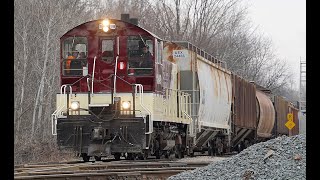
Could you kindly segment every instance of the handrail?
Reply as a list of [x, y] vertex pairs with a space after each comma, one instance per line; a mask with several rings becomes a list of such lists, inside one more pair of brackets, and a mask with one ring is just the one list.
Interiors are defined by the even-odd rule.
[[[67, 101], [66, 101], [64, 106], [68, 107], [67, 106], [69, 105], [67, 105], [68, 100], [67, 97], [68, 97], [66, 93], [66, 87], [69, 86], [70, 90], [70, 94], [72, 97], [72, 86], [69, 84], [65, 84], [61, 86], [60, 90], [60, 94], [63, 94], [64, 94], [67, 100]], [[62, 89], [64, 89], [63, 93], [62, 93]]]
[[89, 77], [87, 77], [87, 83], [88, 91], [90, 91], [90, 88], [89, 83], [90, 85], [89, 81]]
[[57, 113], [58, 115], [60, 111], [61, 113], [61, 109], [62, 109], [66, 106], [64, 105], [62, 106], [53, 112], [51, 117], [52, 125], [52, 135], [57, 135], [57, 131], [55, 130], [57, 130], [56, 125], [57, 127], [57, 116], [58, 118]]
[[[147, 112], [149, 116], [149, 131], [145, 133], [147, 134], [151, 134], [153, 131], [153, 123], [151, 115], [151, 111], [147, 108], [144, 106], [143, 101], [143, 85], [141, 84], [135, 84], [135, 93], [137, 93], [138, 89], [139, 86], [140, 103], [141, 107], [146, 111], [147, 111]], [[146, 123], [146, 119], [144, 117], [144, 123]]]
[[118, 35], [117, 40], [117, 56], [121, 55], [119, 54], [120, 50], [120, 45], [119, 40], [120, 42], [119, 37]]
[[189, 114], [188, 114], [184, 111], [183, 110], [184, 115], [190, 120], [190, 135], [194, 135], [194, 134], [193, 127], [194, 129], [193, 124], [193, 120]]
[[52, 135], [57, 135], [56, 128], [56, 123], [57, 125], [56, 121], [57, 117], [56, 114], [52, 114], [51, 119], [52, 124], [51, 122], [52, 126]]
[[133, 67], [135, 68], [127, 68], [129, 69], [133, 69], [137, 70], [135, 69], [140, 70], [144, 70], [149, 69], [147, 70], [151, 69], [155, 69], [151, 67], [152, 68], [139, 68]]
[[90, 77], [89, 73], [88, 75], [84, 76], [80, 78], [76, 81], [74, 83], [70, 84], [70, 86], [74, 85], [81, 80], [87, 77]]
[[136, 84], [132, 84], [125, 80], [119, 76], [116, 75], [117, 79], [118, 78], [124, 82], [131, 86], [135, 85]]
[[93, 87], [94, 77], [95, 69], [96, 55], [94, 58], [93, 70], [92, 75], [92, 83], [91, 90], [92, 88], [91, 92], [93, 96]]
[[[56, 129], [57, 121], [58, 114], [59, 116], [62, 111], [61, 110], [65, 107], [67, 107], [67, 103], [63, 104], [65, 105], [60, 106], [53, 112], [51, 116], [52, 130], [52, 135], [57, 135]], [[70, 93], [72, 96], [72, 85], [68, 84], [65, 84], [60, 87], [60, 94], [63, 95], [67, 95], [66, 92], [66, 88], [69, 87], [70, 89]]]
[[[65, 84], [61, 86], [60, 89], [60, 94], [67, 94], [66, 93], [66, 87], [69, 86], [70, 86], [70, 94], [72, 94], [72, 86], [69, 84]], [[64, 89], [63, 93], [62, 93], [62, 89]]]
[[[114, 93], [114, 97], [116, 96], [116, 84], [117, 70], [118, 57], [119, 57], [117, 54], [116, 59], [115, 65], [114, 76], [114, 88], [113, 89]], [[114, 104], [114, 99], [113, 97], [113, 102]]]
[[173, 43], [175, 43], [188, 49], [203, 57], [208, 60], [216, 64], [220, 67], [227, 69], [227, 65], [226, 61], [223, 61], [218, 59], [213, 55], [207, 52], [201, 48], [187, 41], [173, 41]]
[[[52, 135], [56, 135], [56, 131], [54, 131], [54, 120], [58, 119], [57, 118], [57, 115], [56, 114], [58, 110], [57, 108], [52, 114], [51, 117], [52, 131]], [[56, 128], [56, 122], [55, 124], [55, 130]]]

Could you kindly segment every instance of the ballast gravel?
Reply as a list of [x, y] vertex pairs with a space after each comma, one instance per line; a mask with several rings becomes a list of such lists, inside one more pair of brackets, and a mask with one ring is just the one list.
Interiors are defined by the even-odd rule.
[[225, 180], [248, 180], [252, 179], [259, 180], [301, 180], [306, 179], [306, 138], [305, 134], [298, 135], [289, 137], [285, 136], [278, 137], [265, 142], [258, 143], [247, 148], [238, 154], [226, 159], [212, 163], [207, 166], [198, 168], [191, 171], [186, 171], [168, 178], [168, 180], [175, 180], [179, 179], [190, 180], [204, 180], [208, 179]]

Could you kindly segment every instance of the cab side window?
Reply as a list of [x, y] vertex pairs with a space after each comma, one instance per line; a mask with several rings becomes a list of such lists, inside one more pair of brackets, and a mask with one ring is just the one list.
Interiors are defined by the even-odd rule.
[[153, 41], [150, 37], [144, 36], [128, 36], [127, 42], [128, 68], [128, 75], [139, 76], [145, 76], [152, 75], [153, 71], [153, 66], [154, 62], [153, 61], [154, 57]]
[[83, 69], [87, 68], [88, 45], [87, 38], [85, 37], [77, 37], [73, 36], [75, 37], [70, 37], [66, 38], [63, 42], [62, 57], [62, 68], [63, 72], [62, 72], [64, 76], [82, 76], [86, 75], [87, 71]]

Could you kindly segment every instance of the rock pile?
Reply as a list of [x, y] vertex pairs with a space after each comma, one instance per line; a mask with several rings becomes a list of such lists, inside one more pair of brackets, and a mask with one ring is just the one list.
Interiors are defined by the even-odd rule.
[[188, 171], [169, 177], [169, 180], [186, 179], [194, 180], [195, 179], [203, 180], [207, 179], [228, 180], [247, 180], [251, 179], [260, 180], [277, 180], [275, 179], [284, 180], [301, 180], [306, 179], [306, 136], [303, 134], [300, 135], [292, 136], [291, 137], [283, 136], [264, 142], [258, 143], [247, 148], [240, 153], [230, 158], [216, 162], [214, 162], [205, 167], [198, 168], [192, 171]]

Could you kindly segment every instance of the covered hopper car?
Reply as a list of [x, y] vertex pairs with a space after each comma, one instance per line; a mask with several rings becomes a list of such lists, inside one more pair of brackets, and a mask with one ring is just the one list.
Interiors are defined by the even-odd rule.
[[52, 133], [56, 136], [59, 149], [68, 149], [74, 151], [86, 161], [93, 157], [98, 160], [106, 156], [113, 155], [115, 159], [119, 159], [123, 156], [127, 159], [143, 159], [149, 156], [166, 157], [172, 154], [179, 158], [188, 155], [192, 156], [196, 152], [203, 152], [207, 151], [211, 154], [221, 154], [236, 150], [240, 150], [258, 141], [274, 137], [276, 135], [289, 133], [283, 127], [283, 118], [278, 122], [276, 117], [283, 117], [288, 111], [297, 113], [297, 109], [291, 106], [279, 97], [273, 96], [258, 88], [256, 84], [247, 81], [228, 70], [225, 62], [219, 60], [189, 42], [177, 42], [165, 41], [148, 31], [129, 21], [128, 16], [124, 15], [125, 19], [102, 19], [86, 22], [70, 30], [60, 38], [61, 45], [60, 58], [60, 91], [56, 96], [56, 110], [52, 115]]

